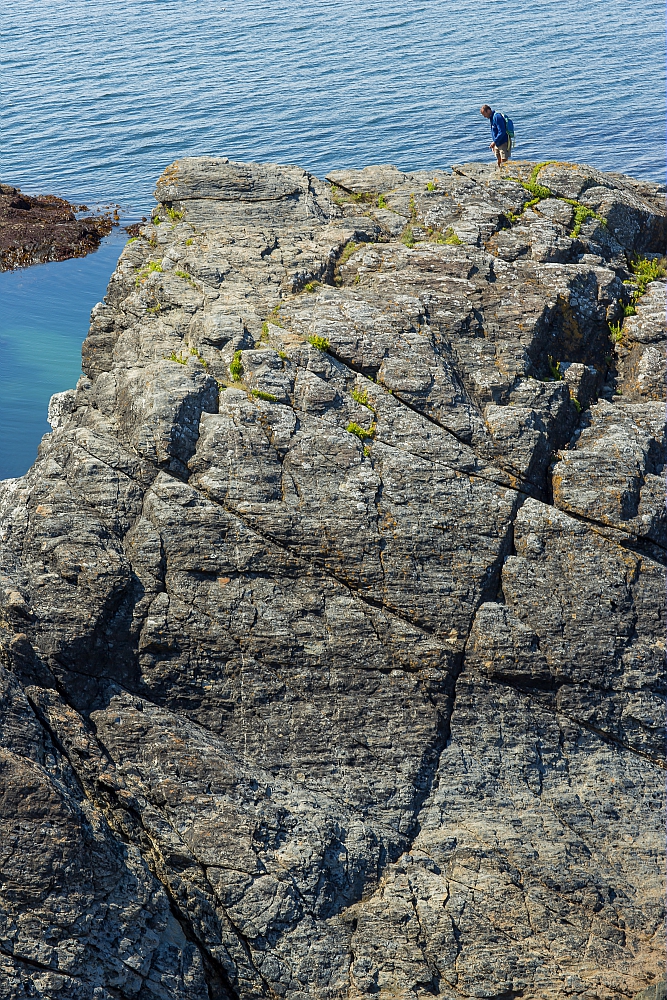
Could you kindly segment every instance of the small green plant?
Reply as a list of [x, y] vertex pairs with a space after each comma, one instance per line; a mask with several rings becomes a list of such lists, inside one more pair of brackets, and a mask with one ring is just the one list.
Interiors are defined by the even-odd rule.
[[238, 350], [234, 352], [232, 361], [229, 366], [230, 374], [233, 381], [240, 381], [244, 371], [242, 360], [242, 350]]
[[531, 206], [544, 199], [553, 197], [552, 191], [547, 187], [537, 183], [537, 178], [541, 169], [548, 164], [544, 163], [535, 164], [528, 181], [524, 181], [517, 177], [507, 178], [521, 185], [525, 189], [533, 195], [533, 199], [528, 203], [524, 203], [524, 209], [530, 205]]
[[154, 225], [159, 225], [161, 220], [158, 214], [155, 214], [151, 220]]
[[348, 200], [355, 203], [372, 203], [376, 200], [376, 196], [371, 192], [353, 192], [348, 195]]
[[161, 307], [160, 303], [158, 302], [155, 306], [149, 307], [146, 310], [147, 313], [152, 314], [156, 314], [160, 311]]
[[270, 393], [257, 389], [251, 390], [251, 395], [256, 398], [266, 401], [273, 402], [277, 402], [278, 398], [274, 395]]
[[633, 295], [633, 303], [629, 304], [623, 306], [623, 313], [624, 317], [628, 317], [636, 314], [636, 309], [634, 304], [633, 304], [635, 300]]
[[582, 410], [582, 408], [581, 404], [578, 399], [575, 398], [577, 397], [571, 397], [571, 402], [575, 409], [578, 414], [581, 414]]
[[368, 431], [355, 422], [350, 422], [346, 428], [347, 432], [353, 434], [363, 441], [374, 438], [376, 424], [373, 423]]
[[225, 391], [228, 387], [227, 385], [218, 381], [217, 383], [218, 391], [221, 392]]
[[358, 403], [371, 409], [372, 409], [368, 402], [368, 396], [367, 392], [363, 391], [353, 388], [350, 394], [353, 399]]
[[589, 207], [582, 204], [574, 199], [561, 198], [561, 200], [574, 207], [574, 215], [573, 228], [570, 234], [572, 238], [576, 238], [579, 234], [583, 223], [589, 219], [595, 219], [603, 225], [607, 226], [607, 220], [602, 216]]
[[649, 283], [665, 276], [666, 271], [664, 262], [660, 260], [637, 257], [630, 264], [630, 269], [635, 277], [635, 282], [637, 286], [636, 298], [640, 297], [644, 294]]
[[[283, 327], [283, 323], [282, 323], [279, 315], [282, 303], [278, 303], [269, 314], [265, 322], [281, 328]], [[267, 335], [268, 333], [268, 324], [267, 326]]]
[[548, 357], [548, 364], [552, 380], [555, 381], [562, 381], [563, 377], [560, 370], [560, 366], [558, 362], [550, 355]]
[[191, 275], [187, 272], [179, 269], [175, 269], [173, 273], [177, 276], [186, 281], [192, 285], [196, 287], [194, 280]]
[[417, 209], [414, 194], [410, 194], [409, 203], [410, 221], [414, 223], [417, 221]]
[[541, 200], [553, 197], [552, 190], [543, 185], [538, 184], [536, 180], [537, 175], [542, 165], [538, 165], [532, 172], [530, 181], [524, 181], [518, 178], [510, 178], [526, 189], [533, 197], [532, 205]]
[[260, 341], [266, 343], [269, 339], [269, 329], [268, 322], [264, 321], [262, 324]]
[[450, 245], [461, 245], [462, 241], [454, 231], [450, 225], [447, 229], [444, 235], [444, 243]]
[[170, 355], [166, 359], [183, 365], [187, 365], [187, 358], [188, 357], [184, 358], [172, 351]]
[[331, 195], [334, 202], [338, 205], [344, 204], [344, 199], [342, 190], [336, 185], [332, 183], [331, 186]]
[[622, 324], [623, 323], [619, 322], [615, 324], [609, 324], [610, 335], [612, 342], [616, 344], [621, 342], [623, 335], [623, 331]]
[[371, 453], [371, 448], [367, 445], [365, 445], [363, 449], [363, 453], [365, 457], [370, 457]]
[[135, 280], [135, 283], [137, 287], [152, 273], [158, 272], [161, 273], [163, 269], [160, 263], [156, 261], [149, 261], [138, 273]]
[[172, 222], [176, 222], [182, 220], [184, 215], [184, 211], [178, 211], [172, 208], [167, 208], [167, 214], [169, 218]]
[[388, 209], [388, 205], [385, 197], [383, 194], [379, 194], [377, 201], [377, 207], [381, 209]]
[[282, 360], [286, 360], [288, 359], [288, 355], [283, 351], [282, 350], [278, 350], [278, 355]]
[[340, 267], [346, 264], [357, 248], [357, 244], [353, 241], [349, 241], [344, 246], [338, 261], [338, 266]]
[[190, 355], [196, 357], [205, 368], [208, 367], [208, 363], [201, 355], [196, 348], [190, 346]]
[[325, 352], [329, 350], [330, 346], [330, 342], [328, 338], [316, 335], [314, 335], [307, 338], [308, 342], [316, 349]]
[[427, 191], [432, 192], [437, 190], [438, 186], [438, 180], [435, 176], [432, 181], [427, 183], [426, 187]]
[[411, 226], [407, 226], [403, 232], [401, 236], [401, 241], [406, 247], [411, 248], [415, 247], [415, 242]]
[[320, 282], [314, 280], [307, 283], [304, 287], [304, 291], [308, 293], [312, 293], [316, 291], [319, 286]]
[[126, 246], [128, 246], [133, 243], [136, 242], [137, 242], [137, 237], [132, 237], [127, 241]]
[[347, 203], [375, 203], [377, 196], [374, 192], [369, 192], [365, 191], [359, 192], [351, 192], [345, 191], [335, 184], [331, 184], [331, 192], [334, 202], [339, 205]]
[[185, 245], [188, 246], [192, 245], [194, 241], [193, 240], [192, 238], [188, 238], [185, 242]]

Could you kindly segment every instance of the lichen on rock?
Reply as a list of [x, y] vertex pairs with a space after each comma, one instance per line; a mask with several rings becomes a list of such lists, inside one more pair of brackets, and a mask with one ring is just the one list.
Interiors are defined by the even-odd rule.
[[0, 483], [0, 843], [0, 998], [200, 1000], [519, 997], [610, 1000], [663, 994], [664, 609], [665, 523], [660, 487], [664, 458], [664, 281], [658, 275], [629, 306], [636, 256], [660, 254], [666, 225], [660, 186], [571, 164], [460, 165], [451, 172], [403, 172], [390, 166], [338, 171], [322, 182], [300, 169], [196, 157], [171, 164], [158, 181], [155, 218], [125, 247], [83, 345], [84, 377], [50, 407], [52, 427], [26, 477]]

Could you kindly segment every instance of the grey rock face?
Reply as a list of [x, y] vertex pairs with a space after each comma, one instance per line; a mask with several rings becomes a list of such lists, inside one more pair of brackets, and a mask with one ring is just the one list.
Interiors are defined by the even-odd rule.
[[[664, 282], [652, 282], [614, 346], [608, 326], [624, 315], [632, 255], [653, 252], [665, 225], [658, 186], [567, 164], [462, 165], [446, 171], [404, 173], [390, 166], [333, 172], [327, 185], [299, 169], [203, 158], [177, 161], [158, 179], [156, 219], [123, 252], [83, 345], [83, 379], [51, 407], [52, 426], [28, 475], [0, 486], [0, 998], [208, 1000], [472, 997], [609, 1000], [660, 995], [663, 957], [664, 569], [667, 544], [663, 500], [664, 408], [652, 354], [664, 340]], [[523, 211], [535, 180], [552, 194]]]
[[667, 322], [667, 306], [664, 282], [650, 282], [645, 294], [638, 301], [636, 314], [627, 318], [623, 325], [623, 336], [616, 346], [616, 351], [619, 358], [620, 389], [625, 399], [636, 401], [651, 400], [664, 401], [666, 380]]

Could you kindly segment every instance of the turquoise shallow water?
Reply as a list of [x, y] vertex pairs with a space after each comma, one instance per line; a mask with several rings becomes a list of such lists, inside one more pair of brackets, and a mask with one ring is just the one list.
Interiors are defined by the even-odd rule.
[[[131, 212], [147, 212], [155, 178], [175, 157], [203, 153], [300, 164], [322, 177], [333, 166], [392, 162], [403, 168], [435, 167], [488, 156], [488, 127], [477, 111], [485, 100], [512, 115], [517, 126], [517, 154], [532, 159], [570, 159], [662, 180], [664, 171], [664, 9], [656, 0], [543, 0], [538, 6], [525, 0], [391, 0], [387, 2], [239, 0], [213, 4], [210, 0], [70, 0], [14, 0], [3, 9], [3, 113], [0, 178], [31, 193], [53, 192], [81, 202], [118, 201]], [[0, 478], [20, 474], [32, 463], [43, 432], [48, 395], [75, 384], [90, 306], [102, 296], [119, 249], [117, 233], [96, 255], [0, 278]]]

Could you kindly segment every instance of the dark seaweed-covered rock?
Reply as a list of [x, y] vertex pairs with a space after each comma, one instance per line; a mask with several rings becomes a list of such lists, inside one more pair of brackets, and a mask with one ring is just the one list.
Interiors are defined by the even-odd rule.
[[667, 540], [662, 495], [664, 412], [654, 348], [664, 342], [664, 283], [658, 262], [642, 297], [627, 282], [665, 229], [660, 186], [575, 165], [513, 163], [501, 171], [475, 163], [425, 174], [385, 166], [333, 172], [327, 184], [296, 168], [201, 158], [176, 161], [157, 182], [158, 214], [123, 251], [83, 347], [84, 377], [49, 408], [52, 428], [27, 476], [0, 485], [0, 999], [131, 1000], [362, 1000], [495, 998], [617, 1000], [660, 995], [664, 955], [664, 593]]
[[29, 265], [83, 256], [97, 249], [102, 238], [110, 232], [114, 223], [109, 213], [77, 219], [77, 213], [87, 210], [85, 206], [77, 206], [54, 196], [30, 196], [9, 185], [0, 184], [0, 271]]

